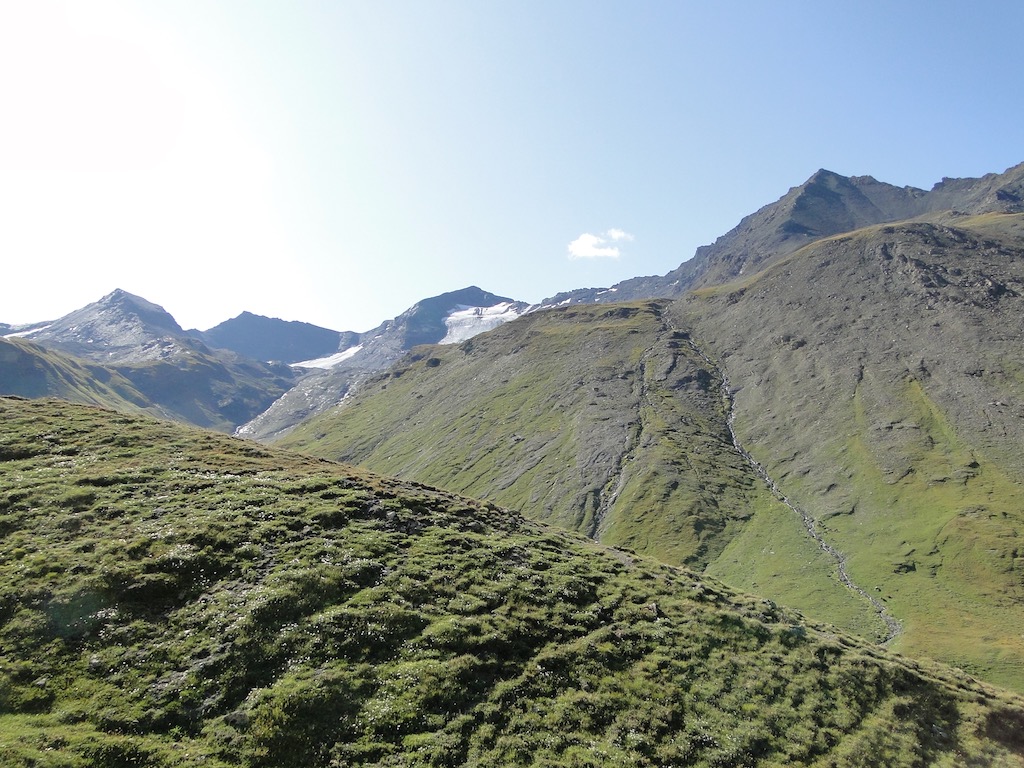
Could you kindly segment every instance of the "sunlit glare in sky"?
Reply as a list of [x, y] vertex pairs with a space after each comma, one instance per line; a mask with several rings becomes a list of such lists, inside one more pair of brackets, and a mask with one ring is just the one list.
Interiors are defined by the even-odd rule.
[[0, 0], [0, 323], [52, 320], [121, 287], [167, 308], [185, 328], [207, 328], [244, 311], [362, 332], [427, 297], [471, 285], [530, 303], [572, 288], [606, 286], [637, 275], [664, 274], [820, 168], [928, 189], [944, 176], [979, 176], [1024, 161], [1018, 56], [1024, 33], [1024, 5], [1010, 2], [778, 3], [442, 2], [242, 2], [64, 2]]

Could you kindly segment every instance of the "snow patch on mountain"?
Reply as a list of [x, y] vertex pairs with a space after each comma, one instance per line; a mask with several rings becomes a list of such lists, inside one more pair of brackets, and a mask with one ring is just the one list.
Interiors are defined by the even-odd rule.
[[453, 344], [465, 341], [476, 335], [490, 330], [519, 317], [521, 313], [514, 302], [505, 302], [489, 307], [478, 307], [459, 305], [443, 320], [448, 330], [446, 336], [439, 341], [440, 344]]
[[29, 338], [34, 334], [38, 332], [44, 331], [50, 327], [50, 324], [39, 326], [33, 326], [27, 329], [9, 333], [3, 335], [3, 338]]
[[333, 355], [325, 357], [293, 363], [291, 367], [329, 369], [344, 361], [349, 359], [359, 352], [363, 349], [363, 345], [361, 344], [346, 349]]

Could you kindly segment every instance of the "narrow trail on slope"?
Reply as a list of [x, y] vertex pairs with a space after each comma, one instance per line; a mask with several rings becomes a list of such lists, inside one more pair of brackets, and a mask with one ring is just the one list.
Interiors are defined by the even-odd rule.
[[820, 549], [835, 561], [840, 582], [868, 602], [887, 628], [887, 633], [881, 644], [888, 644], [902, 632], [902, 623], [891, 614], [883, 603], [853, 581], [846, 570], [846, 556], [827, 541], [817, 527], [817, 520], [790, 500], [762, 464], [756, 460], [742, 444], [735, 429], [736, 409], [735, 399], [727, 375], [691, 338], [687, 337], [688, 344], [720, 378], [720, 390], [728, 408], [727, 424], [734, 448], [750, 465], [779, 501], [789, 508], [799, 516], [809, 536], [816, 542]]

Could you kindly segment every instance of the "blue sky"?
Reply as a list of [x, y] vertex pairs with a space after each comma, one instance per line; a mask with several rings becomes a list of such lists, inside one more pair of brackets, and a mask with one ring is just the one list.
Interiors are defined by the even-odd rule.
[[929, 189], [939, 179], [999, 172], [1024, 160], [1019, 52], [1024, 33], [1024, 4], [1016, 2], [531, 2], [321, 1], [32, 2], [0, 0], [0, 254], [0, 321], [14, 323], [56, 318], [119, 287], [161, 304], [186, 327], [207, 328], [244, 310], [346, 330], [364, 331], [427, 296], [471, 285], [530, 302], [576, 287], [603, 286], [637, 275], [666, 273], [751, 213], [821, 168]]

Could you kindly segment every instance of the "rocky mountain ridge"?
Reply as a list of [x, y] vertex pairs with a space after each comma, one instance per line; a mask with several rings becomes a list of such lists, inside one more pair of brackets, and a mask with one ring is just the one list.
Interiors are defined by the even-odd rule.
[[[223, 349], [254, 360], [302, 363], [328, 371], [310, 376], [274, 372], [275, 388], [291, 377], [280, 400], [247, 397], [248, 405], [231, 409], [231, 415], [210, 416], [211, 407], [172, 406], [170, 413], [191, 413], [197, 423], [241, 429], [244, 435], [267, 440], [287, 433], [297, 423], [340, 402], [360, 379], [388, 367], [415, 344], [462, 340], [527, 312], [580, 303], [604, 303], [681, 295], [692, 288], [722, 283], [757, 271], [813, 241], [865, 226], [904, 219], [941, 216], [943, 211], [1009, 213], [1024, 209], [1024, 168], [1024, 164], [976, 179], [943, 179], [930, 191], [881, 183], [869, 176], [844, 177], [822, 169], [774, 203], [744, 218], [737, 226], [665, 276], [638, 277], [608, 288], [563, 292], [531, 306], [472, 287], [423, 301], [367, 333], [342, 332], [245, 313], [206, 331], [184, 331], [163, 308], [120, 290], [57, 321], [16, 327], [0, 324], [5, 336], [17, 336], [104, 364], [137, 366], [177, 359], [176, 368], [189, 367], [189, 357], [224, 357]], [[243, 363], [237, 358], [213, 363], [213, 367]], [[221, 401], [232, 400], [225, 387], [217, 387]]]
[[246, 357], [267, 362], [273, 361], [291, 364], [332, 354], [357, 343], [359, 334], [352, 332], [341, 332], [298, 321], [287, 321], [244, 312], [234, 318], [225, 321], [205, 331], [191, 330], [187, 332], [213, 348], [228, 349]]
[[[284, 420], [289, 427], [305, 416], [337, 403], [359, 378], [387, 367], [417, 343], [454, 343], [518, 317], [528, 305], [472, 287], [422, 300], [397, 317], [366, 333], [338, 332], [305, 323], [291, 322], [245, 313], [204, 332], [183, 330], [174, 318], [160, 306], [120, 289], [59, 319], [16, 328], [9, 325], [3, 358], [7, 365], [0, 378], [3, 393], [24, 396], [57, 396], [79, 401], [145, 411], [227, 431], [243, 428], [244, 433], [264, 437], [258, 426]], [[125, 381], [126, 399], [114, 391], [94, 392], [87, 379]], [[273, 408], [252, 426], [247, 424], [273, 404]]]
[[[5, 339], [4, 393], [26, 396], [52, 395], [84, 402], [136, 408], [194, 424], [229, 431], [259, 414], [295, 383], [297, 376], [291, 368], [247, 359], [229, 350], [212, 349], [188, 334], [162, 307], [120, 289], [59, 319], [15, 333], [15, 338]], [[101, 391], [95, 382], [119, 382], [115, 391]]]
[[122, 363], [133, 364], [174, 357], [191, 349], [190, 338], [171, 315], [159, 306], [119, 288], [99, 300], [58, 319], [20, 335], [24, 339], [103, 363]]
[[630, 278], [609, 288], [583, 289], [561, 293], [542, 302], [544, 307], [576, 303], [604, 303], [649, 298], [676, 297], [693, 288], [725, 282], [759, 270], [815, 240], [872, 225], [898, 221], [949, 211], [971, 214], [1024, 212], [1024, 162], [1001, 173], [991, 173], [979, 178], [943, 179], [929, 191], [911, 187], [899, 187], [878, 181], [870, 176], [847, 177], [821, 168], [801, 185], [792, 188], [778, 200], [743, 218], [734, 228], [711, 244], [698, 248], [693, 257], [665, 275]]
[[[698, 249], [694, 257], [663, 277], [637, 277], [609, 288], [581, 289], [558, 294], [532, 306], [518, 305], [521, 312], [532, 312], [575, 304], [606, 303], [664, 297], [679, 297], [692, 288], [726, 282], [761, 269], [816, 240], [871, 225], [926, 216], [934, 216], [952, 208], [961, 213], [1008, 213], [1024, 211], [1024, 163], [1002, 172], [989, 174], [977, 179], [942, 179], [931, 191], [891, 185], [868, 176], [844, 177], [823, 168], [775, 202], [748, 216], [715, 243]], [[352, 382], [395, 363], [397, 347], [391, 345], [386, 355], [348, 362], [332, 374], [305, 380], [267, 412], [242, 428], [240, 434], [258, 439], [274, 439], [285, 435], [298, 423], [337, 404], [349, 393]]]

